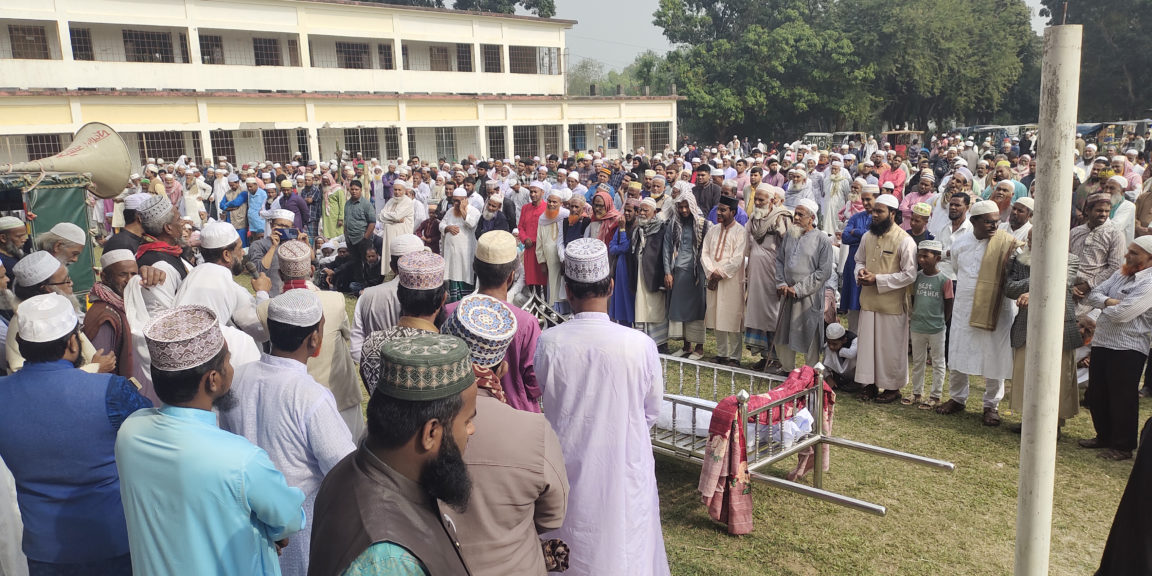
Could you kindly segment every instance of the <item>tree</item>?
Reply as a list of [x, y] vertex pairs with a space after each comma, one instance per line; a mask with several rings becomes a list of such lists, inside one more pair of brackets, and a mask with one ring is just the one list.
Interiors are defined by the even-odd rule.
[[590, 93], [589, 89], [591, 84], [605, 85], [607, 77], [604, 70], [604, 65], [598, 61], [589, 59], [582, 59], [569, 66], [567, 74], [567, 94], [577, 96], [586, 96]]
[[[1082, 24], [1083, 30], [1079, 103], [1079, 115], [1083, 121], [1104, 121], [1142, 118], [1148, 115], [1149, 103], [1152, 99], [1152, 68], [1146, 65], [1146, 56], [1152, 49], [1152, 3], [1148, 0], [1075, 0], [1067, 2], [1067, 24]], [[1050, 17], [1050, 25], [1064, 23], [1064, 0], [1043, 0], [1041, 15]]]

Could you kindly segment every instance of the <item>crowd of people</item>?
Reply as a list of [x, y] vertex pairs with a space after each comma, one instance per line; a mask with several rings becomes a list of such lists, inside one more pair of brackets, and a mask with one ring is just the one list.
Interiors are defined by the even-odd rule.
[[[997, 144], [941, 134], [899, 149], [871, 140], [831, 146], [739, 141], [609, 158], [600, 150], [535, 158], [384, 161], [362, 158], [246, 164], [150, 160], [116, 199], [91, 199], [92, 230], [64, 222], [32, 240], [21, 217], [0, 217], [0, 307], [6, 330], [0, 397], [0, 454], [6, 467], [0, 527], [0, 567], [17, 574], [311, 574], [668, 574], [649, 431], [659, 415], [663, 391], [662, 353], [701, 363], [787, 375], [800, 364], [824, 363], [828, 385], [865, 402], [905, 405], [949, 416], [967, 411], [972, 377], [983, 382], [980, 421], [998, 427], [1006, 388], [1013, 413], [1023, 409], [1033, 210], [1047, 195], [1035, 187], [1034, 135]], [[1144, 139], [1132, 139], [1132, 150], [1079, 143], [1072, 214], [1060, 392], [1061, 423], [1087, 405], [1097, 436], [1079, 441], [1109, 460], [1129, 460], [1137, 446], [1138, 388], [1152, 342], [1152, 200], [1144, 180]], [[99, 279], [83, 303], [74, 293], [69, 268], [89, 244], [100, 245]], [[559, 323], [542, 331], [539, 308]], [[716, 353], [704, 356], [710, 330]]]

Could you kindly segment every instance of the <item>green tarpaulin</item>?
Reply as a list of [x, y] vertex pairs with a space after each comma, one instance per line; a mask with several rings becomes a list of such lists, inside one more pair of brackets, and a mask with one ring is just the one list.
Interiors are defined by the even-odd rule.
[[[37, 217], [31, 221], [30, 232], [33, 238], [61, 222], [71, 222], [86, 231], [90, 231], [89, 210], [85, 201], [87, 178], [76, 175], [47, 175], [37, 184], [40, 174], [0, 174], [0, 210], [28, 210]], [[78, 261], [69, 266], [69, 273], [74, 283], [73, 287], [74, 293], [88, 292], [95, 281], [93, 243], [90, 237]], [[21, 195], [21, 191], [29, 188], [36, 184], [30, 191]]]

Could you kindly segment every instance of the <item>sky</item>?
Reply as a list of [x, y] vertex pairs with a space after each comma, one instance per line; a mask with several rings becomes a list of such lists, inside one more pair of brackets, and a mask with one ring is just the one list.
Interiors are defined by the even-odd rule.
[[[577, 20], [577, 24], [566, 35], [570, 66], [585, 58], [603, 62], [605, 70], [621, 69], [631, 63], [637, 55], [650, 49], [662, 54], [672, 47], [662, 33], [662, 29], [652, 24], [652, 14], [658, 7], [658, 0], [556, 0], [557, 18]], [[1040, 0], [1025, 0], [1031, 9], [1033, 29], [1040, 35], [1047, 20], [1039, 17]]]

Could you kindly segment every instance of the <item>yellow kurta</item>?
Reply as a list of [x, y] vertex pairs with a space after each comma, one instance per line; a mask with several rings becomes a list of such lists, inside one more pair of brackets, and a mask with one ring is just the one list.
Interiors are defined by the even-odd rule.
[[707, 310], [705, 318], [706, 327], [725, 332], [743, 332], [745, 265], [744, 257], [747, 246], [747, 234], [744, 227], [734, 221], [727, 228], [717, 225], [711, 227], [705, 236], [701, 257], [706, 278], [718, 271], [723, 278], [718, 284], [717, 290], [707, 290]]

